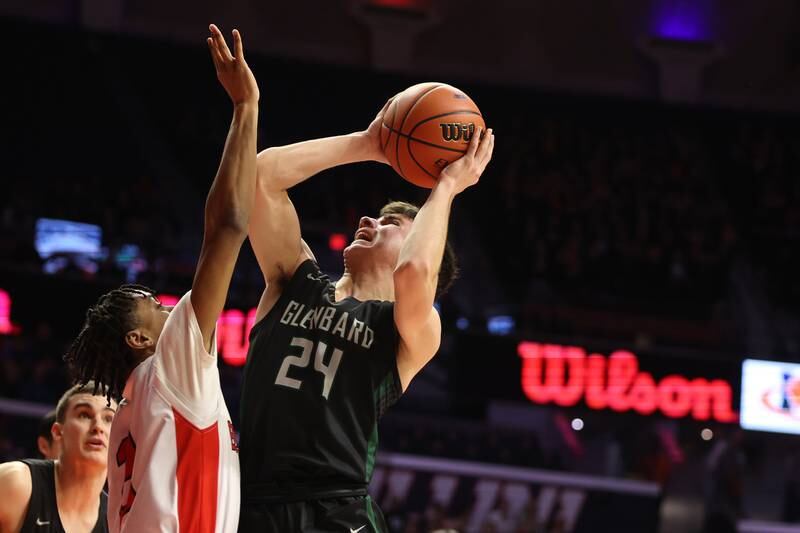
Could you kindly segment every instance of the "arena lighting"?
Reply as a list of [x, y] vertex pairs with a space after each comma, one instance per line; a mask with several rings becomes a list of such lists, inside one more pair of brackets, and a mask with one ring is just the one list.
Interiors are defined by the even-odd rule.
[[459, 317], [456, 321], [456, 327], [460, 330], [464, 330], [468, 329], [470, 324], [468, 319], [465, 317]]
[[347, 244], [347, 239], [345, 235], [341, 233], [334, 233], [329, 236], [328, 243], [330, 250], [337, 252], [343, 251]]
[[368, 4], [375, 7], [382, 8], [386, 8], [394, 10], [407, 11], [417, 11], [426, 9], [430, 6], [431, 0], [369, 0]]
[[583, 420], [579, 418], [576, 418], [571, 421], [571, 425], [572, 429], [576, 431], [580, 431], [584, 428], [584, 424]]
[[36, 222], [34, 244], [36, 251], [43, 260], [57, 254], [68, 254], [92, 258], [98, 256], [101, 252], [102, 230], [98, 225], [59, 219], [39, 218]]
[[710, 441], [713, 437], [713, 432], [712, 430], [708, 428], [703, 428], [700, 433], [702, 440], [706, 441]]
[[656, 37], [678, 41], [710, 41], [712, 36], [711, 22], [714, 18], [713, 5], [713, 0], [656, 0], [653, 4], [651, 15], [651, 34]]
[[12, 301], [10, 295], [4, 290], [0, 289], [0, 334], [5, 335], [16, 335], [20, 333], [20, 328], [11, 322], [11, 307]]
[[644, 415], [652, 414], [658, 411], [671, 418], [691, 417], [698, 420], [713, 419], [720, 422], [736, 422], [739, 416], [731, 409], [732, 391], [729, 383], [721, 379], [709, 380], [702, 378], [691, 379], [675, 374], [666, 376], [657, 383], [649, 372], [640, 372], [637, 355], [625, 350], [614, 351], [609, 357], [598, 354], [587, 355], [583, 348], [525, 341], [518, 344], [518, 355], [522, 358], [521, 383], [523, 391], [531, 402], [539, 404], [553, 403], [564, 407], [576, 405], [582, 398], [590, 409], [609, 409], [619, 412], [634, 411]]
[[515, 324], [513, 317], [505, 315], [490, 316], [487, 321], [487, 329], [491, 334], [498, 335], [506, 335], [510, 333], [514, 330]]

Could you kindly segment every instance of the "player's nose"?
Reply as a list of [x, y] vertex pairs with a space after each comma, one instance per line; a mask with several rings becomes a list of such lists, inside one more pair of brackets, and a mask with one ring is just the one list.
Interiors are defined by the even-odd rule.
[[376, 228], [377, 226], [377, 220], [373, 218], [366, 216], [362, 216], [359, 222], [359, 228], [365, 227]]
[[104, 424], [102, 418], [99, 416], [94, 418], [94, 420], [90, 429], [90, 434], [98, 434], [105, 433]]

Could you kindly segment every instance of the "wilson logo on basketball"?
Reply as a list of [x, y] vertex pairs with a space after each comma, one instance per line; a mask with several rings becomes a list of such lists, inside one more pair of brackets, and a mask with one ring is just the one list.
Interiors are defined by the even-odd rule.
[[448, 142], [457, 142], [463, 140], [468, 143], [474, 133], [475, 125], [472, 123], [467, 124], [461, 123], [441, 123], [442, 135], [443, 139]]

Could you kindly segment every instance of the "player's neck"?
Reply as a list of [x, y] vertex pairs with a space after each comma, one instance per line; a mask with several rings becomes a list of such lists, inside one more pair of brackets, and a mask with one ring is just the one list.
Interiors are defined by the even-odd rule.
[[92, 463], [75, 459], [64, 458], [62, 453], [62, 459], [55, 461], [55, 479], [57, 504], [61, 515], [67, 514], [72, 515], [96, 512], [99, 505], [99, 496], [106, 481], [106, 469]]
[[353, 297], [360, 301], [374, 300], [389, 301], [394, 301], [394, 293], [393, 270], [385, 269], [353, 273], [346, 273], [336, 287], [336, 300], [338, 301], [348, 297]]

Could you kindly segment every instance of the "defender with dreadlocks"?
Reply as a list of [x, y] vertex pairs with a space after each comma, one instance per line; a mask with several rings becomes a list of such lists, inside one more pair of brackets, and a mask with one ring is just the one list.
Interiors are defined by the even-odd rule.
[[207, 39], [217, 76], [235, 106], [222, 160], [206, 201], [204, 239], [191, 290], [172, 308], [162, 305], [145, 286], [125, 285], [101, 297], [96, 305], [88, 310], [85, 326], [65, 357], [80, 384], [93, 379], [98, 386], [108, 386], [110, 396], [122, 398], [109, 443], [109, 531], [164, 531], [231, 532], [237, 528], [240, 502], [238, 448], [219, 382], [215, 330], [216, 321], [223, 308], [237, 257], [246, 235], [255, 192], [256, 170], [256, 140], [259, 88], [244, 59], [241, 37], [236, 29], [233, 34], [235, 56], [231, 54], [219, 29], [211, 24], [211, 37]]

